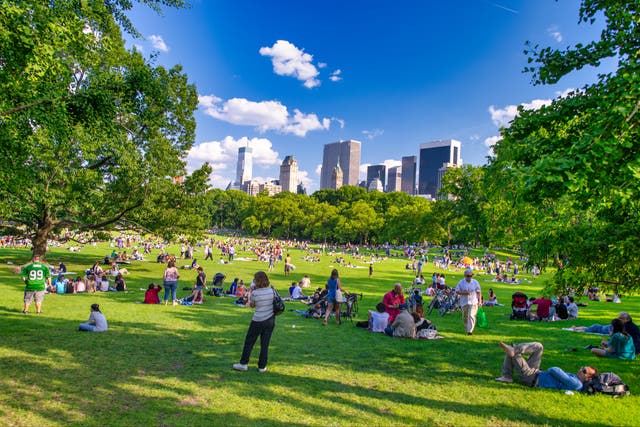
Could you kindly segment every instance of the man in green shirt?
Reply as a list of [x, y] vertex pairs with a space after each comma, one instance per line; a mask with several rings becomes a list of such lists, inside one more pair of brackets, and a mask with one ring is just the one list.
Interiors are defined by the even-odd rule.
[[40, 262], [40, 258], [37, 255], [33, 257], [32, 262], [24, 266], [21, 271], [21, 275], [22, 279], [25, 283], [24, 304], [23, 314], [27, 314], [32, 301], [35, 300], [36, 306], [36, 312], [40, 314], [46, 288], [47, 285], [50, 285], [51, 279], [51, 274], [48, 266]]

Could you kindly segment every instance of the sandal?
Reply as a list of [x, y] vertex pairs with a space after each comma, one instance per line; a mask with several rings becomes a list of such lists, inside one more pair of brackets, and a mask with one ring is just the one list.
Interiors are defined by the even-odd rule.
[[327, 321], [325, 318], [322, 323], [323, 326], [326, 326], [327, 325]]

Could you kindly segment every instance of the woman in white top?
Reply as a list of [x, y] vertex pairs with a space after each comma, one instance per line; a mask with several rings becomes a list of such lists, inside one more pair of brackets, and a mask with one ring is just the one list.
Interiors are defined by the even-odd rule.
[[258, 337], [260, 337], [260, 353], [258, 363], [258, 371], [262, 373], [267, 371], [268, 352], [268, 348], [271, 336], [275, 326], [275, 316], [273, 310], [274, 289], [270, 286], [268, 277], [266, 273], [262, 271], [257, 271], [254, 276], [255, 290], [252, 290], [249, 296], [249, 302], [250, 306], [256, 308], [245, 339], [244, 346], [240, 362], [233, 365], [233, 369], [243, 371], [248, 370], [248, 364], [253, 347]]
[[103, 332], [108, 330], [108, 326], [107, 321], [105, 317], [101, 312], [98, 304], [91, 304], [91, 313], [89, 318], [87, 322], [79, 324], [79, 331]]

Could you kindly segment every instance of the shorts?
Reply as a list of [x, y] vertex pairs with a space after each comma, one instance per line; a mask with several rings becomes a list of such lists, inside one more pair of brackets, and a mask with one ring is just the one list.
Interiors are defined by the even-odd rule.
[[35, 291], [25, 290], [24, 295], [24, 303], [30, 303], [35, 299], [36, 304], [37, 303], [42, 303], [44, 299], [45, 292], [44, 290], [40, 291]]
[[204, 287], [202, 286], [195, 286], [195, 290], [198, 291], [200, 291], [204, 289]]

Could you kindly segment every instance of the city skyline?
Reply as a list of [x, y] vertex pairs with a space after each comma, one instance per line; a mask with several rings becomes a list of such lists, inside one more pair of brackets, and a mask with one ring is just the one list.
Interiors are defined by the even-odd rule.
[[[143, 36], [142, 40], [127, 36], [127, 45], [158, 65], [171, 67], [179, 63], [197, 90], [200, 104], [194, 114], [196, 125], [195, 145], [184, 160], [189, 173], [208, 161], [214, 170], [209, 179], [213, 187], [224, 188], [236, 178], [234, 167], [238, 148], [250, 143], [253, 149], [253, 178], [266, 181], [277, 180], [284, 156], [296, 155], [300, 179], [311, 193], [321, 187], [322, 148], [327, 142], [354, 139], [363, 143], [358, 182], [365, 179], [368, 165], [384, 164], [387, 169], [401, 165], [401, 156], [418, 155], [417, 147], [428, 140], [457, 139], [464, 147], [466, 164], [483, 165], [499, 137], [499, 129], [517, 115], [517, 107], [537, 108], [574, 89], [597, 80], [597, 74], [612, 71], [615, 62], [604, 61], [597, 68], [586, 67], [553, 85], [531, 85], [531, 74], [521, 72], [528, 64], [524, 51], [526, 41], [559, 49], [596, 38], [603, 27], [600, 19], [595, 25], [578, 24], [579, 1], [526, 0], [426, 2], [404, 0], [391, 4], [378, 0], [365, 4], [327, 0], [322, 7], [291, 1], [263, 2], [240, 0], [234, 2], [196, 1], [186, 9], [164, 9], [160, 15], [136, 3], [130, 16], [133, 24]], [[346, 31], [328, 32], [326, 28], [350, 28]]]

